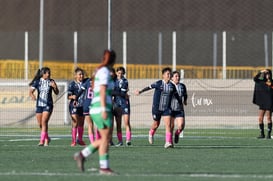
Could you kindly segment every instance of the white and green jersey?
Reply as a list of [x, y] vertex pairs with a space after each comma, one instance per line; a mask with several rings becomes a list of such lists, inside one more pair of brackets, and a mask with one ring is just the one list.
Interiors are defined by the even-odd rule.
[[102, 110], [100, 98], [100, 85], [107, 85], [106, 92], [106, 110], [107, 112], [111, 112], [112, 110], [112, 95], [111, 95], [114, 85], [109, 69], [107, 67], [103, 67], [96, 71], [96, 73], [94, 83], [94, 87], [93, 92], [94, 90], [94, 96], [91, 103], [90, 108], [90, 112], [88, 112], [92, 115], [93, 114], [97, 114], [101, 113]]

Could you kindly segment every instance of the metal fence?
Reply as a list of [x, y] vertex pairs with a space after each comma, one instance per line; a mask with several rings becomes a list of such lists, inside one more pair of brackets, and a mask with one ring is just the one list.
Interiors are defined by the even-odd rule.
[[[88, 62], [88, 60], [99, 60], [104, 49], [108, 48], [109, 35], [108, 34], [109, 2], [111, 2], [111, 47], [116, 51], [119, 58], [118, 63], [122, 64], [125, 59], [128, 64], [165, 64], [172, 65], [172, 61], [176, 61], [176, 65], [215, 66], [222, 66], [224, 59], [226, 66], [263, 66], [268, 67], [272, 65], [272, 31], [273, 27], [272, 20], [273, 14], [272, 10], [273, 4], [271, 0], [258, 1], [252, 0], [149, 0], [69, 0], [18, 0], [14, 1], [0, 0], [1, 14], [0, 25], [0, 59], [24, 59], [24, 50], [25, 32], [28, 32], [28, 59], [33, 60], [39, 59], [40, 55], [41, 21], [41, 13], [43, 17], [43, 59], [63, 61], [76, 59], [80, 63]], [[42, 14], [40, 10], [41, 1], [45, 2]], [[76, 57], [75, 54], [75, 38], [76, 40]]]
[[[273, 0], [267, 0], [139, 0], [0, 0], [0, 59], [1, 97], [0, 121], [5, 127], [10, 121], [16, 123], [21, 120], [20, 116], [24, 115], [24, 121], [29, 115], [33, 115], [28, 122], [33, 127], [37, 126], [34, 115], [34, 105], [28, 104], [27, 85], [28, 80], [32, 78], [39, 67], [40, 60], [46, 66], [51, 68], [53, 78], [66, 85], [67, 81], [73, 79], [73, 71], [76, 65], [82, 68], [90, 75], [100, 61], [103, 50], [108, 48], [109, 39], [112, 47], [117, 53], [117, 66], [125, 64], [132, 91], [148, 84], [159, 78], [162, 67], [169, 66], [177, 70], [183, 70], [185, 81], [189, 89], [190, 96], [197, 95], [199, 99], [208, 98], [217, 104], [207, 109], [206, 105], [198, 108], [189, 107], [185, 114], [189, 116], [188, 126], [194, 128], [229, 127], [252, 128], [256, 126], [256, 109], [251, 102], [251, 95], [253, 87], [251, 79], [261, 68], [273, 66], [272, 46], [273, 14]], [[148, 128], [150, 117], [151, 92], [140, 97], [132, 96], [132, 112], [134, 128]], [[57, 119], [60, 126], [63, 122], [63, 114], [66, 103], [60, 101], [58, 108], [51, 119]], [[226, 93], [226, 85], [230, 85], [231, 90]], [[235, 105], [226, 102], [236, 100]], [[16, 104], [18, 100], [24, 104]], [[211, 112], [212, 117], [206, 115]], [[223, 99], [231, 97], [235, 99]], [[62, 92], [65, 93], [64, 85]], [[245, 115], [251, 114], [250, 118]], [[67, 99], [63, 96], [61, 100]], [[18, 113], [16, 118], [14, 112]]]

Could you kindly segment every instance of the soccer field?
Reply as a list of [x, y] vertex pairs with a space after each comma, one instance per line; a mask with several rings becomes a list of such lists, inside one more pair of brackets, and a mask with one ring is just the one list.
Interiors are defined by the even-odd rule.
[[164, 130], [159, 130], [155, 137], [155, 145], [148, 145], [147, 137], [143, 134], [133, 137], [133, 146], [113, 147], [110, 148], [110, 162], [111, 168], [119, 174], [115, 176], [103, 176], [98, 174], [98, 154], [96, 153], [88, 158], [85, 165], [86, 170], [83, 174], [79, 171], [73, 158], [73, 154], [83, 148], [79, 146], [75, 147], [70, 147], [70, 137], [66, 135], [61, 135], [60, 130], [52, 131], [52, 141], [49, 147], [37, 147], [38, 135], [12, 135], [0, 136], [0, 180], [6, 181], [10, 180], [15, 181], [47, 181], [62, 180], [66, 181], [95, 180], [97, 181], [104, 180], [118, 181], [125, 180], [135, 181], [140, 180], [154, 181], [173, 180], [213, 181], [220, 180], [243, 180], [247, 181], [252, 180], [273, 180], [272, 165], [272, 161], [273, 141], [267, 139], [259, 140], [255, 138], [258, 130], [241, 130], [233, 129], [221, 130], [214, 129], [210, 130], [186, 130], [184, 136], [174, 148], [168, 149], [163, 149], [164, 141]]

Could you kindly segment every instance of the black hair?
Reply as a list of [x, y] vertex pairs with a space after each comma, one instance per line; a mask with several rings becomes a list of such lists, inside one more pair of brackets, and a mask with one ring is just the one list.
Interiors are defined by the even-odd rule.
[[109, 69], [112, 79], [115, 80], [117, 79], [117, 75], [114, 68], [111, 68]]
[[169, 71], [171, 74], [172, 71], [170, 67], [165, 67], [167, 68], [163, 68], [162, 71], [162, 76], [165, 72]]
[[74, 71], [75, 74], [79, 72], [82, 72], [84, 75], [84, 70], [78, 67], [76, 67]]
[[125, 68], [121, 66], [122, 67], [118, 67], [116, 70], [116, 72], [121, 71], [122, 71], [124, 75], [125, 73]]
[[180, 72], [178, 71], [173, 71], [172, 74], [172, 78], [174, 74], [178, 74], [179, 78], [180, 76]]
[[29, 84], [30, 87], [34, 82], [35, 81], [40, 79], [44, 74], [48, 72], [50, 75], [50, 68], [46, 67], [42, 67], [41, 69], [38, 69], [36, 73], [34, 78], [33, 79]]

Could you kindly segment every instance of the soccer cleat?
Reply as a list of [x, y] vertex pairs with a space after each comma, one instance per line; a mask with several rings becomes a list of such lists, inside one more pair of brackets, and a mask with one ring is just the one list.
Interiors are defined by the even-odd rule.
[[79, 141], [78, 139], [77, 143], [82, 146], [85, 146], [86, 145], [84, 141]]
[[76, 142], [72, 142], [71, 145], [71, 147], [75, 147], [76, 146]]
[[100, 174], [105, 175], [116, 175], [115, 171], [114, 173], [113, 170], [109, 169], [111, 168], [105, 168], [107, 169], [100, 168]]
[[109, 146], [115, 146], [112, 140], [109, 142]]
[[41, 142], [37, 145], [40, 146], [44, 146], [44, 143]]
[[167, 148], [165, 149], [169, 148], [173, 148], [173, 144], [169, 143], [171, 142], [166, 142], [164, 146], [164, 148]]
[[74, 154], [74, 160], [76, 161], [77, 165], [77, 166], [80, 170], [80, 171], [84, 172], [84, 163], [85, 159], [80, 152], [78, 152]]
[[126, 146], [131, 146], [132, 145], [131, 141], [126, 141]]
[[177, 134], [175, 134], [174, 140], [174, 144], [175, 142], [177, 144], [179, 140], [179, 135]]
[[261, 139], [265, 138], [265, 135], [263, 134], [261, 134], [256, 138]]
[[114, 146], [118, 147], [123, 146], [123, 142], [119, 142], [119, 143]]
[[45, 140], [44, 145], [45, 146], [49, 146], [49, 144], [51, 141], [51, 139], [49, 138]]
[[153, 135], [149, 135], [148, 140], [150, 144], [153, 144], [154, 143], [154, 139]]

